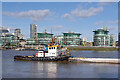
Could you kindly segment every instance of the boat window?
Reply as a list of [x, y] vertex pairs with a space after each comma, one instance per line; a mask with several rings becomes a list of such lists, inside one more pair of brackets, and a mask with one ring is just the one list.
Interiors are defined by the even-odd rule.
[[52, 48], [53, 50], [53, 47]]
[[55, 47], [54, 48], [55, 50]]
[[52, 47], [48, 48], [51, 49], [51, 48]]

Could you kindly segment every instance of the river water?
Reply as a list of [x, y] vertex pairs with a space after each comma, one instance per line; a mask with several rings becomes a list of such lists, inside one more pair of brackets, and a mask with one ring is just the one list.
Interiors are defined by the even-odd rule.
[[[95, 63], [82, 63], [64, 62], [49, 62], [31, 61], [14, 61], [14, 56], [17, 55], [30, 55], [30, 56], [37, 53], [36, 51], [20, 51], [8, 50], [4, 50], [6, 51], [2, 51], [2, 77], [5, 78], [118, 78], [118, 64], [113, 64]], [[108, 58], [118, 58], [118, 51], [107, 52], [103, 51], [71, 51], [69, 52], [73, 55], [72, 56], [91, 57], [95, 57]]]

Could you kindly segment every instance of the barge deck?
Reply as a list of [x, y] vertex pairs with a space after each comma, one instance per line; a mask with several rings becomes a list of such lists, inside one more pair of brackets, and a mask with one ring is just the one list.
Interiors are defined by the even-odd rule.
[[69, 62], [82, 62], [95, 63], [107, 63], [120, 64], [120, 59], [108, 58], [88, 58], [76, 57], [72, 57], [74, 58], [69, 58]]

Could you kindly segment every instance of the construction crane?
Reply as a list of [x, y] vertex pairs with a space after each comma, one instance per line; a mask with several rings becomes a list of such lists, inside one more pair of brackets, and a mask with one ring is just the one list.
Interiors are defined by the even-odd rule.
[[52, 37], [52, 44], [53, 46], [53, 42], [59, 37], [61, 36], [57, 36], [57, 37], [53, 39]]
[[63, 43], [63, 47], [65, 43], [65, 42], [70, 39], [66, 39]]

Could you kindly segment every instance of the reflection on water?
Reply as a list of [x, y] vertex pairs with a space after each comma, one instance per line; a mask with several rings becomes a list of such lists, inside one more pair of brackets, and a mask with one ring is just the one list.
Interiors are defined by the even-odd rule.
[[[3, 57], [3, 78], [117, 78], [118, 76], [118, 64], [107, 64], [99, 63], [101, 64], [95, 63], [78, 63], [60, 62], [49, 62], [31, 61], [14, 61], [13, 59], [14, 55], [18, 54], [19, 55], [31, 55], [37, 53], [34, 51], [20, 51], [6, 50], [8, 51], [3, 51], [2, 55]], [[102, 57], [117, 58], [117, 51], [109, 52], [103, 52], [85, 51], [71, 51], [72, 55], [75, 56], [92, 57]]]
[[44, 72], [42, 73], [46, 72], [47, 74], [47, 76], [45, 77], [51, 78], [49, 77], [54, 78], [52, 77], [56, 78], [57, 68], [57, 64], [53, 62], [37, 62], [37, 66], [36, 64], [37, 68], [37, 70], [40, 72]]

